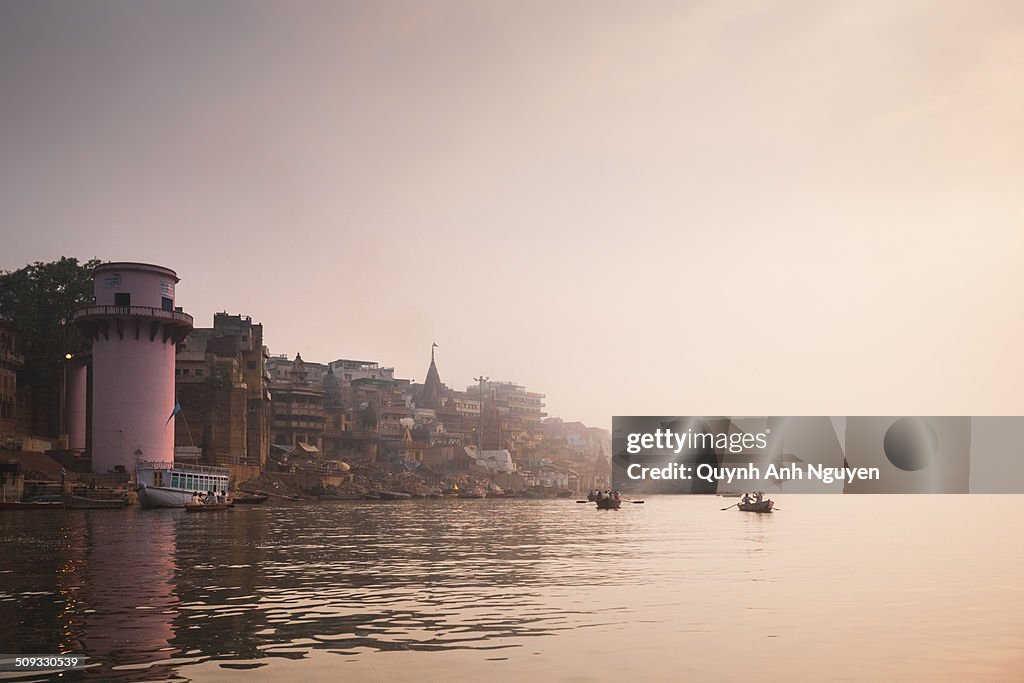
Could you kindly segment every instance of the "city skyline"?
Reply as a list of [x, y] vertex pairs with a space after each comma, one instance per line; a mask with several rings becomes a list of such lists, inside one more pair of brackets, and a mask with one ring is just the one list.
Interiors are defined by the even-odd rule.
[[180, 305], [204, 327], [222, 310], [264, 323], [270, 351], [326, 362], [342, 357], [375, 360], [420, 383], [435, 341], [442, 380], [461, 390], [482, 373], [545, 393], [549, 414], [609, 429], [614, 414], [1024, 414], [1020, 269], [1023, 96], [1018, 71], [1024, 57], [1024, 8], [1015, 3], [911, 3], [880, 7], [843, 4], [575, 3], [482, 6], [471, 3], [259, 3], [13, 2], [0, 5], [0, 90], [6, 94], [0, 129], [0, 221], [4, 226], [3, 270], [66, 256], [158, 263], [178, 271]]

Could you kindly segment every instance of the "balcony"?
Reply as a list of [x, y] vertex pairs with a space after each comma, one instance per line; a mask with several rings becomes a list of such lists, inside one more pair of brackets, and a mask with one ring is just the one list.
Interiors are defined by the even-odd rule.
[[162, 333], [162, 342], [172, 341], [175, 345], [182, 343], [193, 326], [193, 317], [179, 310], [165, 310], [161, 308], [141, 306], [91, 306], [77, 310], [72, 319], [87, 338], [98, 340], [101, 334], [107, 340], [114, 331], [122, 341], [127, 335], [139, 340], [146, 334], [152, 342]]
[[6, 361], [13, 365], [24, 365], [24, 356], [21, 354], [12, 352], [5, 349], [0, 349], [0, 361]]
[[93, 319], [130, 318], [144, 318], [152, 320], [160, 320], [181, 323], [190, 327], [194, 324], [192, 316], [183, 312], [174, 310], [168, 311], [161, 308], [140, 306], [114, 306], [93, 306], [80, 309], [74, 313], [73, 319], [76, 323], [83, 322]]

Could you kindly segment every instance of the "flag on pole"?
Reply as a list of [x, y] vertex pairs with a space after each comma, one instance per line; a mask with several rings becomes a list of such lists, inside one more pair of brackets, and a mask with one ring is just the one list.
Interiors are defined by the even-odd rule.
[[165, 423], [165, 426], [178, 414], [181, 412], [181, 407], [179, 402], [176, 400], [174, 406], [170, 415]]

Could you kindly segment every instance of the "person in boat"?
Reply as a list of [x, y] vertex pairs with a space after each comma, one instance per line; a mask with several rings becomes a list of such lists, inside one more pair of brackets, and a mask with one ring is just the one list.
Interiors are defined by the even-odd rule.
[[214, 504], [217, 502], [215, 494], [211, 491], [207, 491], [207, 493], [204, 500], [204, 504]]
[[751, 497], [749, 493], [744, 493], [741, 500], [743, 504], [749, 504], [751, 500]]
[[198, 493], [198, 492], [193, 491], [191, 499], [191, 504], [201, 504], [201, 500]]
[[762, 491], [758, 491], [755, 495], [755, 502], [757, 503], [761, 503], [763, 499], [763, 493]]
[[228, 501], [226, 490], [221, 490], [219, 498], [219, 502], [223, 503], [227, 503]]

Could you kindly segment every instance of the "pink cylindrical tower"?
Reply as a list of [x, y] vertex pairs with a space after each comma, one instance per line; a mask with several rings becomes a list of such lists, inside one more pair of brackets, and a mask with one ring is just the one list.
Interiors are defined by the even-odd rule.
[[92, 359], [92, 434], [91, 443], [93, 471], [99, 473], [114, 471], [134, 472], [138, 461], [174, 462], [174, 420], [170, 418], [175, 402], [175, 357], [177, 344], [184, 340], [192, 327], [192, 318], [174, 306], [175, 285], [179, 281], [174, 270], [150, 264], [115, 262], [101, 265], [94, 270], [95, 305], [76, 311], [75, 322], [93, 342]]
[[86, 446], [86, 416], [87, 394], [87, 368], [84, 364], [72, 361], [65, 364], [66, 400], [66, 429], [68, 436], [68, 449], [76, 451], [83, 451]]

